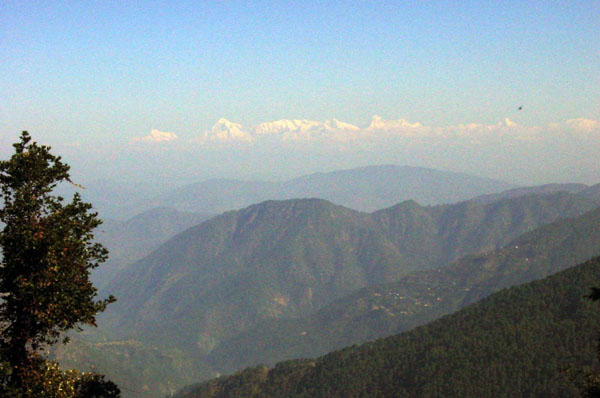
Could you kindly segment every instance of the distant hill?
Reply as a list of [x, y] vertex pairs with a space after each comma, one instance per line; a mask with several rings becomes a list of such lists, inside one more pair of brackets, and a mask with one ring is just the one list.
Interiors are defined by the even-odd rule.
[[596, 185], [591, 186], [580, 192], [580, 195], [595, 200], [600, 201], [600, 184], [596, 184]]
[[120, 219], [118, 220], [128, 219], [141, 212], [158, 206], [144, 205], [142, 209], [138, 205], [142, 202], [147, 202], [148, 198], [152, 198], [164, 191], [165, 187], [156, 184], [140, 183], [126, 183], [118, 181], [103, 179], [97, 179], [89, 181], [81, 181], [75, 177], [73, 177], [76, 183], [81, 184], [81, 187], [68, 183], [64, 183], [58, 186], [55, 193], [69, 199], [76, 192], [80, 194], [85, 202], [90, 202], [93, 206], [93, 210], [98, 212], [101, 219]]
[[109, 251], [109, 260], [92, 273], [92, 281], [96, 287], [101, 288], [113, 278], [117, 272], [129, 264], [145, 256], [173, 236], [208, 219], [212, 215], [206, 214], [183, 212], [167, 208], [155, 208], [139, 214], [126, 221], [105, 220], [96, 233], [96, 239], [102, 243]]
[[[475, 201], [489, 203], [503, 199], [514, 198], [527, 195], [536, 194], [546, 194], [558, 192], [581, 193], [590, 187], [586, 186], [588, 185], [576, 183], [554, 183], [536, 186], [521, 187], [510, 189], [497, 193], [478, 196], [472, 199]], [[600, 200], [600, 197], [594, 199]]]
[[595, 209], [577, 218], [558, 221], [527, 233], [500, 249], [487, 253], [465, 256], [447, 267], [411, 274], [393, 283], [367, 288], [332, 303], [309, 317], [291, 320], [272, 320], [238, 335], [215, 347], [210, 356], [214, 367], [226, 372], [257, 363], [271, 363], [288, 358], [314, 356], [351, 344], [401, 332], [448, 314], [477, 301], [501, 289], [547, 276], [600, 254], [600, 209]]
[[504, 290], [454, 314], [408, 332], [360, 346], [353, 346], [313, 360], [299, 360], [283, 362], [270, 369], [263, 365], [188, 388], [175, 396], [179, 398], [310, 397], [446, 397], [535, 397], [564, 398], [581, 396], [564, 370], [570, 366], [581, 367], [598, 364], [596, 359], [600, 317], [598, 305], [585, 298], [591, 287], [600, 285], [600, 260], [597, 258], [542, 280]]
[[168, 344], [206, 354], [235, 334], [271, 319], [304, 316], [363, 287], [396, 281], [412, 272], [438, 266], [459, 256], [497, 248], [524, 232], [560, 218], [580, 215], [597, 203], [565, 192], [551, 195], [534, 195], [488, 204], [469, 202], [445, 206], [423, 207], [411, 201], [373, 214], [360, 213], [319, 199], [270, 201], [221, 215], [188, 230], [172, 239], [150, 255], [123, 270], [105, 290], [120, 298], [107, 316], [121, 337], [132, 335], [159, 344]]
[[417, 167], [385, 165], [365, 167], [324, 173], [317, 173], [282, 182], [246, 181], [217, 179], [184, 186], [169, 193], [156, 197], [150, 202], [152, 206], [166, 206], [185, 211], [216, 213], [234, 209], [238, 209], [267, 200], [282, 200], [300, 198], [319, 198], [360, 211], [372, 211], [384, 208], [406, 200], [413, 200], [424, 205], [433, 205], [456, 202], [469, 199], [478, 195], [494, 193], [515, 187], [515, 185], [501, 181], [464, 174]]

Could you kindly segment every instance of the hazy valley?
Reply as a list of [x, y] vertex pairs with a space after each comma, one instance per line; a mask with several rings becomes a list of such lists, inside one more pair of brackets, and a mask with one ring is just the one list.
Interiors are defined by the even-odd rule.
[[115, 294], [120, 300], [101, 318], [98, 330], [88, 330], [68, 346], [53, 353], [62, 364], [85, 369], [91, 365], [130, 390], [160, 397], [190, 383], [261, 363], [272, 365], [279, 361], [301, 357], [314, 357], [342, 347], [404, 332], [473, 303], [501, 289], [541, 278], [600, 254], [597, 188], [578, 184], [557, 184], [534, 187], [519, 187], [492, 194], [481, 188], [470, 201], [424, 207], [412, 199], [367, 214], [320, 199], [271, 200], [206, 219], [208, 215], [164, 209], [151, 210], [125, 221], [108, 221], [97, 238], [115, 251], [117, 259], [94, 277], [104, 285], [100, 295]]

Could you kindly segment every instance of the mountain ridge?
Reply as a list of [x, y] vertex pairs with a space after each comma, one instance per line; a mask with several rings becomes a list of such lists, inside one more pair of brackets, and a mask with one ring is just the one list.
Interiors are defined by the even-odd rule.
[[[308, 317], [291, 320], [273, 320], [262, 325], [260, 329], [251, 329], [218, 345], [210, 354], [213, 366], [227, 372], [239, 368], [240, 362], [247, 366], [259, 363], [271, 363], [275, 360], [320, 355], [330, 350], [404, 331], [453, 312], [484, 298], [498, 290], [535, 279], [542, 278], [600, 254], [600, 207], [576, 218], [561, 220], [540, 227], [517, 238], [502, 248], [489, 252], [468, 255], [443, 268], [413, 273], [393, 283], [365, 288], [346, 297], [335, 301]], [[236, 358], [236, 366], [228, 362], [227, 358]], [[266, 347], [262, 341], [270, 341]], [[249, 347], [240, 351], [240, 346]]]
[[[576, 216], [598, 203], [567, 193], [522, 197], [495, 204], [460, 203], [452, 206], [422, 207], [410, 202], [400, 206], [433, 215], [434, 221], [420, 225], [421, 234], [432, 234], [431, 242], [405, 241], [416, 232], [411, 230], [403, 234], [384, 226], [383, 220], [392, 217], [384, 211], [371, 214], [362, 213], [319, 199], [307, 199], [263, 202], [238, 211], [227, 212], [179, 234], [147, 257], [125, 269], [105, 291], [119, 297], [120, 301], [114, 305], [111, 321], [119, 324], [121, 329], [145, 333], [151, 340], [192, 347], [200, 352], [209, 352], [219, 343], [232, 336], [232, 331], [245, 329], [270, 318], [286, 318], [302, 316], [363, 287], [395, 281], [414, 271], [435, 267], [452, 260], [459, 255], [498, 247], [527, 230], [561, 217]], [[462, 252], [454, 234], [475, 242]], [[454, 227], [437, 235], [438, 220], [448, 223], [447, 218]], [[191, 325], [174, 333], [177, 322]], [[428, 251], [432, 253], [427, 260], [418, 260]], [[519, 216], [506, 219], [504, 213]], [[481, 232], [494, 229], [493, 235]]]
[[154, 206], [168, 206], [187, 211], [216, 213], [245, 207], [266, 200], [283, 200], [299, 198], [320, 198], [361, 211], [372, 211], [388, 207], [404, 200], [414, 200], [424, 205], [434, 205], [468, 200], [477, 195], [502, 191], [516, 186], [506, 182], [459, 173], [418, 167], [391, 165], [378, 165], [326, 172], [313, 173], [281, 182], [255, 181], [245, 181], [226, 179], [209, 180], [181, 187], [151, 200]]

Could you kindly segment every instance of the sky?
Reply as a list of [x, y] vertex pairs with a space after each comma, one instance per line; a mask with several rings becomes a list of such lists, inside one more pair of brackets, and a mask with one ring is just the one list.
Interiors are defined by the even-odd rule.
[[[6, 157], [21, 130], [28, 130], [37, 141], [52, 145], [84, 180], [99, 178], [181, 183], [214, 177], [279, 179], [319, 171], [387, 163], [406, 164], [466, 172], [526, 184], [560, 181], [600, 183], [600, 58], [600, 11], [599, 1], [398, 1], [294, 2], [272, 1], [216, 1], [194, 2], [164, 1], [2, 1], [0, 11], [0, 156]], [[260, 124], [283, 119], [317, 121], [321, 123], [268, 127], [270, 134], [262, 134]], [[335, 119], [349, 124], [357, 129], [324, 122]]]

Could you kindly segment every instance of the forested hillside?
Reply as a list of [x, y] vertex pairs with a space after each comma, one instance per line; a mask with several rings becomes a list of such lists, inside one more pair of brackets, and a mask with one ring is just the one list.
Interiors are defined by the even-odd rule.
[[240, 364], [248, 366], [259, 363], [271, 364], [278, 360], [319, 355], [344, 346], [401, 332], [448, 314], [506, 287], [539, 279], [600, 254], [600, 209], [595, 209], [577, 218], [558, 221], [525, 234], [499, 250], [465, 257], [458, 260], [448, 267], [411, 274], [394, 283], [370, 287], [336, 301], [310, 316], [298, 319], [272, 320], [238, 335], [217, 346], [210, 355], [213, 365], [222, 371], [229, 372], [239, 368]]
[[411, 331], [360, 346], [353, 346], [313, 360], [298, 360], [281, 363], [272, 368], [261, 366], [245, 370], [232, 376], [214, 380], [191, 388], [177, 395], [178, 398], [281, 397], [438, 397], [442, 396], [461, 397], [578, 397], [579, 393], [565, 371], [570, 365], [576, 369], [591, 365], [598, 366], [596, 358], [600, 317], [600, 308], [585, 297], [593, 286], [600, 285], [600, 259], [597, 258], [542, 280], [504, 290], [458, 312]]
[[430, 206], [421, 206], [413, 201], [407, 201], [371, 214], [373, 221], [398, 248], [411, 263], [422, 269], [444, 266], [465, 255], [493, 250], [503, 246], [525, 233], [538, 227], [563, 218], [575, 217], [598, 206], [599, 201], [560, 191], [546, 194], [536, 193], [504, 198], [491, 202], [465, 201], [450, 205]]

